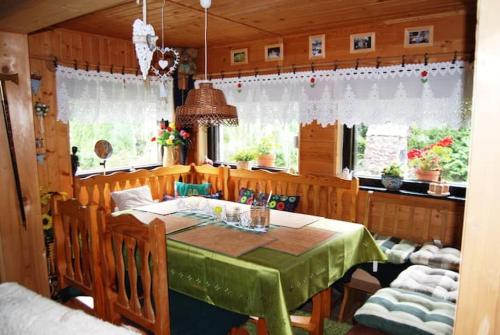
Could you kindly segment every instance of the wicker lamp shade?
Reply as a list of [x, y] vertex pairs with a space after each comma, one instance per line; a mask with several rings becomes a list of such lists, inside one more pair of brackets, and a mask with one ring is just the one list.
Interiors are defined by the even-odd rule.
[[176, 122], [184, 127], [199, 125], [211, 126], [215, 125], [238, 126], [238, 119], [236, 106], [228, 105], [222, 91], [213, 87], [212, 83], [200, 83], [198, 89], [192, 89], [188, 94], [185, 104], [176, 108]]

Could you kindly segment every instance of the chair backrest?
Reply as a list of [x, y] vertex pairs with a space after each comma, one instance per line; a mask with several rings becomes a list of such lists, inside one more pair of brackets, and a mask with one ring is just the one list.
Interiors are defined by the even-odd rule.
[[[104, 234], [104, 253], [106, 268], [105, 288], [109, 314], [112, 322], [118, 322], [121, 317], [158, 334], [170, 334], [168, 300], [167, 266], [165, 224], [160, 220], [155, 220], [146, 225], [130, 214], [124, 214], [116, 217], [106, 216], [106, 230]], [[101, 215], [105, 216], [102, 210]]]
[[85, 294], [94, 297], [94, 308], [97, 316], [103, 316], [104, 310], [101, 262], [101, 249], [99, 232], [97, 218], [97, 208], [95, 205], [83, 206], [75, 199], [63, 201], [54, 198], [52, 202], [53, 225], [55, 233], [56, 253], [58, 277], [61, 288], [70, 286], [76, 288]]

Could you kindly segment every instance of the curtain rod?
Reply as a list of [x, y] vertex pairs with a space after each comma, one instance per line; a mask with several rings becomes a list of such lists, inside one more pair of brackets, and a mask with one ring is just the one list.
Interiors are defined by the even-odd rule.
[[78, 62], [78, 60], [60, 59], [54, 56], [30, 55], [29, 58], [51, 62], [55, 67], [60, 64], [65, 66], [72, 67], [75, 69], [79, 69], [88, 71], [94, 69], [98, 72], [104, 69], [108, 69], [110, 73], [121, 73], [123, 74], [128, 73], [132, 73], [138, 76], [140, 72], [139, 66], [135, 67], [137, 68], [125, 67], [124, 65], [120, 66], [116, 66], [113, 64], [108, 65], [96, 64], [90, 64], [88, 61]]
[[[226, 76], [235, 76], [240, 77], [243, 75], [252, 75], [257, 76], [260, 72], [268, 74], [275, 72], [279, 74], [283, 71], [289, 71], [294, 73], [298, 70], [310, 69], [313, 73], [316, 68], [332, 67], [335, 71], [339, 66], [341, 64], [353, 64], [353, 67], [357, 69], [361, 63], [367, 64], [365, 63], [375, 64], [377, 68], [382, 65], [382, 60], [400, 60], [403, 67], [409, 59], [417, 57], [422, 58], [422, 62], [427, 65], [430, 57], [451, 57], [450, 61], [454, 63], [459, 59], [464, 60], [473, 54], [469, 52], [459, 52], [457, 51], [453, 52], [433, 53], [415, 54], [396, 56], [373, 57], [369, 58], [343, 59], [330, 62], [316, 63], [312, 62], [308, 64], [298, 65], [293, 64], [288, 66], [279, 66], [259, 69], [258, 67], [252, 70], [224, 71], [208, 73], [209, 80], [214, 77], [219, 77], [223, 79]], [[197, 74], [195, 79], [199, 79], [200, 74]]]

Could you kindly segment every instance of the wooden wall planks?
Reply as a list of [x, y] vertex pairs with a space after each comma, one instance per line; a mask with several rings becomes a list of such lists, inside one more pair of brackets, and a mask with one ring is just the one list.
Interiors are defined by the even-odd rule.
[[36, 174], [37, 165], [36, 160], [35, 141], [33, 131], [33, 115], [31, 103], [31, 96], [27, 35], [0, 32], [0, 67], [4, 73], [19, 73], [19, 84], [6, 83], [7, 97], [10, 109], [10, 115], [17, 161], [27, 220], [25, 229], [21, 225], [13, 173], [9, 152], [5, 124], [2, 117], [0, 124], [0, 183], [2, 192], [0, 194], [0, 282], [9, 281], [17, 282], [47, 297], [49, 291], [42, 226], [40, 211], [39, 183]]
[[[45, 131], [46, 159], [43, 164], [38, 164], [38, 170], [40, 185], [51, 191], [62, 191], [72, 195], [72, 185], [69, 134], [69, 126], [56, 120], [57, 110], [55, 74], [52, 62], [53, 57], [65, 61], [64, 65], [72, 67], [75, 60], [79, 69], [84, 69], [86, 61], [90, 64], [99, 64], [103, 70], [109, 71], [111, 64], [116, 72], [121, 72], [123, 66], [127, 69], [135, 69], [137, 65], [133, 44], [129, 41], [61, 29], [34, 34], [29, 36], [29, 45], [31, 72], [42, 76], [41, 87], [39, 93], [33, 97], [33, 102], [41, 102], [47, 104], [50, 108], [49, 113], [45, 120]], [[40, 132], [39, 121], [35, 121], [35, 133], [38, 138]]]
[[[406, 62], [422, 61], [422, 57], [412, 57], [411, 55], [428, 53], [459, 52], [473, 52], [474, 45], [475, 18], [462, 11], [457, 11], [421, 17], [398, 20], [374, 22], [370, 24], [352, 25], [326, 30], [312, 30], [308, 33], [287, 35], [282, 38], [272, 38], [235, 43], [228, 42], [226, 46], [209, 47], [208, 54], [208, 69], [209, 73], [224, 71], [252, 70], [266, 68], [276, 68], [273, 72], [277, 72], [277, 66], [285, 66], [310, 64], [308, 40], [309, 35], [325, 34], [326, 52], [326, 59], [314, 60], [315, 64], [340, 60], [353, 60], [351, 64], [339, 66], [352, 67], [356, 59], [371, 58], [369, 65], [360, 61], [360, 66], [374, 66], [376, 57], [396, 56], [395, 61], [384, 61], [382, 65], [389, 63], [401, 63], [401, 56], [406, 55]], [[434, 25], [434, 45], [429, 47], [404, 48], [404, 29], [408, 27], [417, 27]], [[363, 33], [376, 32], [376, 52], [350, 54], [350, 34]], [[265, 62], [264, 57], [264, 46], [280, 42], [284, 43], [284, 61]], [[230, 49], [248, 48], [248, 64], [242, 65], [231, 65], [230, 58]], [[200, 74], [204, 71], [203, 57], [198, 57], [198, 70]], [[430, 61], [437, 60], [450, 60], [450, 56], [438, 58], [431, 58]]]

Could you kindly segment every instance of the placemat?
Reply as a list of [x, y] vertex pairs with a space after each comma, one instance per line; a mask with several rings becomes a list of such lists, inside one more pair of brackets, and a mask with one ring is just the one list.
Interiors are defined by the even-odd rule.
[[314, 248], [334, 235], [336, 232], [310, 227], [305, 227], [300, 229], [296, 229], [281, 227], [268, 231], [267, 234], [277, 240], [266, 245], [265, 248], [277, 250], [297, 256], [305, 252]]
[[147, 224], [151, 223], [155, 219], [159, 219], [166, 223], [166, 233], [168, 234], [200, 224], [198, 220], [186, 217], [174, 216], [170, 215], [164, 216], [146, 212], [137, 211], [133, 211], [132, 214], [139, 220]]
[[322, 219], [322, 217], [303, 214], [275, 210], [271, 210], [270, 217], [270, 224], [274, 225], [296, 229], [299, 229], [318, 220]]
[[169, 236], [168, 238], [174, 240], [206, 249], [234, 257], [237, 257], [248, 252], [273, 242], [275, 238], [269, 236], [268, 233], [264, 234], [258, 234], [241, 231], [225, 227], [212, 225], [208, 225]]
[[175, 212], [178, 211], [178, 199], [173, 199], [175, 200], [171, 200], [152, 204], [138, 207], [133, 209], [135, 210], [152, 213], [162, 215], [167, 215]]

